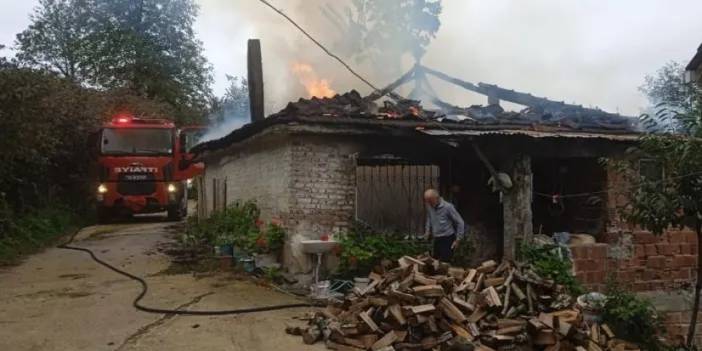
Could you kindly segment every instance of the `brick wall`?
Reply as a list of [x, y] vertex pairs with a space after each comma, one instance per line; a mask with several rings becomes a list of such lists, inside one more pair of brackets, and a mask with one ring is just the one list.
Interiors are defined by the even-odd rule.
[[306, 239], [318, 239], [321, 235], [342, 232], [349, 228], [354, 218], [355, 208], [355, 193], [356, 185], [355, 172], [356, 162], [352, 155], [357, 151], [354, 144], [337, 140], [331, 143], [328, 137], [300, 136], [294, 138], [291, 147], [290, 210], [285, 220], [293, 235], [289, 238], [286, 262], [294, 262], [295, 266], [309, 269], [309, 262], [299, 248], [299, 241]]
[[571, 247], [573, 257], [576, 276], [584, 285], [595, 290], [603, 290], [608, 278], [615, 279], [617, 283], [631, 290], [638, 291], [674, 290], [686, 287], [694, 282], [697, 253], [696, 234], [688, 230], [670, 231], [660, 236], [656, 236], [646, 231], [609, 233], [605, 237], [606, 242], [589, 245], [577, 245]]
[[[608, 192], [608, 232], [599, 236], [597, 244], [571, 246], [574, 265], [574, 272], [578, 280], [591, 290], [604, 291], [608, 280], [613, 279], [617, 284], [652, 300], [659, 313], [669, 341], [680, 342], [686, 336], [690, 318], [692, 289], [696, 275], [696, 263], [698, 251], [696, 234], [690, 230], [670, 230], [659, 236], [629, 225], [618, 216], [617, 208], [626, 204], [627, 184], [614, 172], [608, 172], [608, 185], [610, 189], [620, 189]], [[702, 321], [697, 326], [697, 343], [702, 345]]]
[[293, 273], [309, 272], [313, 266], [310, 257], [301, 251], [300, 241], [307, 239], [317, 239], [323, 234], [330, 234], [343, 231], [349, 227], [354, 218], [355, 202], [355, 160], [352, 155], [356, 153], [355, 144], [338, 139], [331, 143], [329, 137], [297, 135], [267, 135], [255, 137], [206, 158], [206, 171], [203, 182], [206, 188], [204, 199], [199, 206], [204, 206], [208, 215], [213, 209], [213, 178], [227, 183], [226, 202], [254, 200], [260, 208], [263, 219], [279, 218], [286, 229], [287, 236], [283, 256], [283, 265]]

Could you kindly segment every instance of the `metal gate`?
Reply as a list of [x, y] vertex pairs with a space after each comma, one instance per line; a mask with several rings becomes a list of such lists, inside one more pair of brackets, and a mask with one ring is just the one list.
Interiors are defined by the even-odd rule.
[[423, 201], [423, 193], [427, 188], [439, 188], [439, 167], [434, 165], [359, 165], [356, 170], [356, 215], [357, 219], [380, 231], [387, 232], [397, 232], [411, 235], [424, 234], [425, 212]]

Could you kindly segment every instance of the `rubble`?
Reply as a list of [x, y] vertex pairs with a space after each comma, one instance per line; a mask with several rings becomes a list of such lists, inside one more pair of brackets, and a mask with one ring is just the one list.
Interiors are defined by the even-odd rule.
[[470, 125], [500, 125], [530, 128], [537, 126], [547, 126], [577, 130], [581, 129], [618, 130], [630, 131], [635, 128], [631, 118], [609, 113], [599, 110], [574, 107], [563, 108], [553, 111], [540, 107], [529, 107], [519, 112], [505, 111], [499, 104], [484, 106], [478, 105], [462, 108], [453, 106], [444, 108], [439, 112], [427, 110], [423, 108], [420, 101], [407, 99], [388, 100], [384, 101], [380, 105], [362, 96], [354, 89], [349, 92], [328, 98], [320, 98], [300, 99], [295, 102], [291, 102], [282, 110], [270, 117], [289, 116], [341, 117], [375, 119], [400, 119], [407, 120], [436, 121], [440, 123]]
[[325, 342], [328, 349], [345, 351], [358, 350], [388, 351], [443, 350], [472, 346], [476, 350], [574, 350], [578, 351], [639, 350], [636, 346], [618, 339], [608, 326], [586, 322], [565, 288], [539, 276], [529, 264], [487, 261], [472, 269], [452, 267], [426, 256], [412, 257], [404, 256], [392, 267], [389, 261], [369, 275], [370, 283], [363, 288], [355, 288], [342, 300], [333, 300], [322, 311], [308, 314], [304, 319], [308, 324], [303, 327], [288, 327], [285, 332], [301, 336], [305, 343]]

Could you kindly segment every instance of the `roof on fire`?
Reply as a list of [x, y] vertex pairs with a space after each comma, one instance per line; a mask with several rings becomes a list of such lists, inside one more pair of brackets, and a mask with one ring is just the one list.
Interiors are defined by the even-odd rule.
[[390, 134], [400, 132], [414, 133], [441, 137], [522, 136], [534, 138], [568, 138], [605, 139], [615, 141], [634, 141], [640, 136], [634, 119], [593, 109], [579, 110], [544, 111], [537, 108], [529, 108], [519, 112], [506, 112], [499, 105], [481, 106], [473, 106], [446, 114], [423, 110], [418, 101], [405, 100], [395, 103], [387, 101], [380, 106], [362, 97], [354, 91], [329, 98], [302, 99], [289, 103], [287, 107], [263, 120], [250, 123], [220, 139], [209, 141], [196, 146], [193, 151], [199, 153], [221, 149], [246, 139], [276, 125], [294, 125], [321, 126], [335, 128], [352, 128], [361, 133], [371, 131]]

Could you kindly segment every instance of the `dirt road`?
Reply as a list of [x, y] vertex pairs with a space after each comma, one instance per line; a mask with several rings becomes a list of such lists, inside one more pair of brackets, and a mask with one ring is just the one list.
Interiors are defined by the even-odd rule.
[[[132, 300], [141, 291], [136, 283], [110, 271], [92, 261], [87, 254], [54, 248], [33, 256], [19, 266], [0, 270], [0, 350], [121, 350], [324, 350], [323, 345], [305, 346], [299, 338], [286, 335], [283, 329], [293, 316], [299, 315], [306, 309], [293, 309], [235, 316], [201, 317], [151, 314], [138, 311], [131, 306]], [[230, 273], [218, 273], [203, 277], [190, 274], [161, 274], [170, 264], [168, 258], [156, 250], [157, 245], [171, 240], [174, 225], [152, 219], [143, 219], [135, 223], [89, 227], [83, 229], [76, 238], [75, 245], [92, 249], [103, 259], [127, 271], [147, 279], [151, 290], [142, 303], [155, 307], [197, 309], [223, 309], [300, 302], [293, 298], [246, 281], [234, 279]]]

